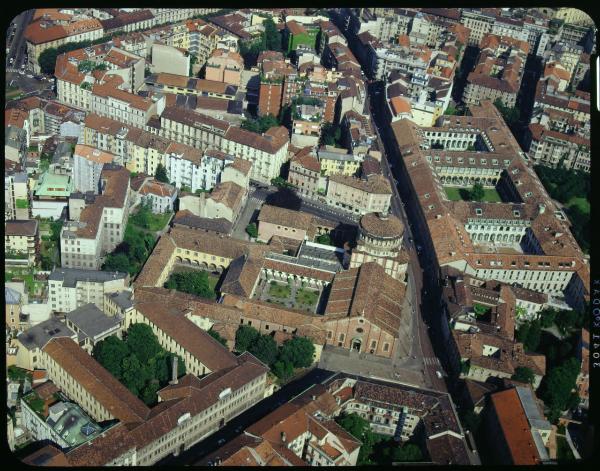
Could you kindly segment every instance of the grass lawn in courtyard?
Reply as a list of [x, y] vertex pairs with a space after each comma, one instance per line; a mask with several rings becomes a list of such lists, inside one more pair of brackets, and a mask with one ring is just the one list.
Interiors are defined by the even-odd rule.
[[[444, 187], [447, 197], [452, 201], [467, 200], [466, 193], [469, 189], [453, 187]], [[494, 189], [484, 188], [484, 195], [483, 202], [503, 202], [498, 192]]]
[[312, 306], [317, 302], [319, 294], [318, 291], [309, 290], [309, 289], [302, 288], [297, 291], [296, 298], [296, 304], [308, 305]]
[[473, 306], [476, 316], [480, 317], [485, 315], [491, 311], [491, 308], [485, 306], [474, 302]]
[[282, 299], [288, 298], [291, 294], [291, 289], [289, 285], [282, 285], [275, 282], [271, 282], [269, 288], [268, 294], [272, 297]]

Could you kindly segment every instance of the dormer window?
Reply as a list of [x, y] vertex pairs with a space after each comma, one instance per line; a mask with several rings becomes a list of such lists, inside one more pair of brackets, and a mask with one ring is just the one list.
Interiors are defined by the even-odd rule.
[[480, 208], [476, 208], [475, 211], [476, 215], [481, 216], [482, 214], [482, 209]]
[[514, 216], [516, 217], [520, 217], [520, 211], [518, 210], [514, 210], [513, 213]]
[[424, 196], [425, 199], [427, 199], [431, 196], [430, 195], [429, 193], [425, 193]]

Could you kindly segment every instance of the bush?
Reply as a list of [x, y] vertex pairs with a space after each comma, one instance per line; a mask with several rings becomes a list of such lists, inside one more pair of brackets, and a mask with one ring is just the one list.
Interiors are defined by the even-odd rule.
[[322, 234], [318, 236], [315, 239], [317, 243], [318, 243], [326, 245], [333, 245], [331, 238], [332, 237], [328, 234]]
[[250, 223], [246, 228], [246, 232], [250, 237], [255, 238], [258, 236], [258, 231], [256, 223]]
[[206, 332], [210, 335], [216, 340], [220, 342], [223, 346], [227, 346], [227, 342], [225, 338], [222, 337], [219, 333], [211, 329], [210, 329]]
[[533, 372], [530, 368], [526, 367], [517, 367], [514, 374], [512, 375], [511, 379], [531, 384], [533, 384], [535, 378]]

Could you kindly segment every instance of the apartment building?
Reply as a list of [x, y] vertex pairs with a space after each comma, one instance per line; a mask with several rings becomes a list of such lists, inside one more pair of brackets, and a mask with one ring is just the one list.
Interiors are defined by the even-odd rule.
[[27, 50], [27, 55], [30, 69], [39, 74], [41, 70], [38, 62], [39, 56], [43, 51], [49, 48], [55, 48], [66, 43], [71, 42], [92, 41], [101, 38], [104, 33], [103, 25], [95, 18], [81, 20], [72, 22], [66, 25], [53, 24], [53, 22], [45, 19], [43, 17], [27, 25], [24, 35], [26, 40]]
[[190, 72], [190, 55], [189, 51], [182, 48], [158, 43], [154, 43], [151, 47], [152, 53], [152, 71], [157, 74], [164, 73], [183, 75], [187, 77]]
[[564, 165], [567, 168], [584, 171], [590, 173], [591, 158], [590, 143], [590, 139], [574, 134], [569, 134], [547, 129], [540, 124], [529, 124], [529, 130], [531, 134], [531, 141], [528, 153], [529, 157], [541, 164], [555, 168], [560, 164]]
[[500, 98], [506, 107], [514, 107], [520, 87], [529, 48], [529, 43], [506, 36], [497, 36], [493, 34], [486, 34], [479, 44], [480, 52], [475, 68], [468, 76], [462, 99], [466, 104], [478, 104], [483, 100], [489, 100], [494, 101]]
[[30, 215], [30, 202], [28, 184], [28, 178], [26, 173], [15, 173], [9, 174], [7, 171], [4, 178], [5, 182], [5, 220], [15, 220], [13, 219], [24, 220], [29, 219]]
[[321, 176], [322, 167], [317, 157], [310, 152], [310, 149], [305, 148], [293, 156], [290, 162], [290, 167], [288, 173], [288, 182], [295, 186], [300, 193], [306, 196], [312, 197], [316, 197], [319, 191], [324, 185], [321, 184], [322, 177]]
[[321, 169], [321, 175], [328, 177], [334, 175], [357, 176], [359, 172], [361, 164], [365, 158], [357, 154], [349, 153], [347, 149], [343, 148], [338, 148], [326, 145], [316, 150], [317, 155]]
[[391, 198], [391, 187], [388, 179], [380, 175], [372, 175], [365, 178], [359, 178], [343, 175], [333, 175], [329, 177], [327, 189], [326, 198], [327, 204], [360, 215], [373, 212], [380, 212], [385, 213], [389, 211]]
[[490, 33], [496, 19], [494, 15], [487, 12], [481, 11], [474, 9], [465, 9], [467, 8], [461, 10], [461, 17], [460, 21], [462, 25], [470, 29], [470, 32], [468, 41], [468, 45], [473, 46], [478, 46], [483, 37], [487, 34]]
[[75, 190], [83, 193], [88, 192], [92, 192], [98, 195], [101, 172], [104, 165], [112, 163], [114, 159], [114, 155], [86, 145], [77, 144], [73, 154], [73, 181]]
[[20, 317], [21, 311], [21, 306], [26, 302], [23, 298], [24, 296], [18, 291], [7, 286], [5, 286], [5, 325], [10, 332], [16, 332], [21, 326], [21, 321]]
[[90, 270], [63, 267], [54, 269], [48, 277], [48, 301], [53, 311], [65, 313], [70, 312], [88, 303], [93, 303], [100, 309], [104, 311], [105, 303], [105, 295], [118, 292], [127, 289], [130, 279], [127, 273]]
[[108, 77], [104, 84], [93, 84], [89, 111], [96, 114], [120, 121], [124, 124], [144, 129], [151, 116], [159, 115], [163, 112], [165, 105], [165, 96], [147, 98], [133, 94], [119, 88], [123, 83], [123, 79], [119, 76], [113, 75]]
[[5, 253], [6, 259], [18, 264], [21, 260], [28, 265], [34, 264], [37, 257], [37, 252], [39, 248], [38, 230], [39, 224], [37, 220], [13, 220], [5, 221]]
[[239, 53], [228, 50], [220, 49], [215, 49], [206, 62], [206, 80], [217, 81], [234, 85], [238, 87], [241, 85], [241, 74], [244, 67], [243, 60]]
[[224, 170], [234, 162], [234, 157], [225, 153], [212, 148], [205, 149], [204, 152], [192, 147], [173, 142], [167, 147], [165, 160], [168, 176], [178, 189], [184, 186], [190, 188], [191, 192], [196, 192], [198, 189], [207, 191], [212, 189], [221, 181]]
[[174, 203], [177, 196], [177, 191], [174, 186], [164, 183], [156, 181], [146, 181], [139, 190], [138, 193], [142, 202], [149, 205], [153, 213], [159, 214], [173, 211], [174, 207]]
[[89, 270], [99, 270], [104, 254], [112, 251], [123, 239], [129, 211], [129, 172], [122, 167], [105, 165], [101, 175], [100, 188], [100, 195], [95, 198], [92, 204], [87, 205], [81, 212], [78, 221], [68, 221], [63, 227], [61, 234], [61, 265], [66, 268], [79, 268]]
[[49, 319], [38, 324], [18, 334], [15, 344], [17, 349], [16, 356], [16, 366], [30, 371], [45, 368], [45, 362], [43, 356], [43, 349], [52, 339], [65, 337], [66, 338], [75, 340], [78, 336], [62, 322], [53, 316]]
[[100, 20], [104, 30], [108, 35], [118, 31], [132, 32], [133, 31], [149, 29], [156, 25], [156, 20], [151, 10], [147, 9], [137, 9], [133, 11], [125, 11], [119, 10], [113, 15], [107, 19]]
[[448, 394], [418, 388], [398, 382], [394, 383], [338, 373], [322, 383], [334, 397], [337, 404], [339, 413], [355, 413], [368, 421], [373, 432], [393, 437], [401, 442], [412, 440], [421, 446], [424, 455], [428, 455], [432, 463], [442, 465], [468, 465], [473, 463], [466, 439], [451, 398]]

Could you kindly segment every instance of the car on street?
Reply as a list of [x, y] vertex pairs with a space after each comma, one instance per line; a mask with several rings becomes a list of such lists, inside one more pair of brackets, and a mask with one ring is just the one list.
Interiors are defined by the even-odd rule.
[[30, 79], [34, 77], [32, 76], [34, 75], [30, 74], [25, 75], [28, 77], [26, 78], [30, 78]]
[[9, 61], [11, 65], [14, 64], [14, 58], [10, 58], [10, 61]]
[[436, 370], [436, 376], [441, 379], [443, 377], [442, 373], [438, 370]]

